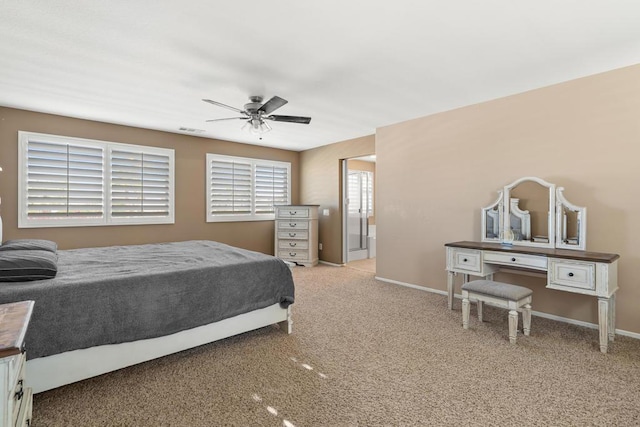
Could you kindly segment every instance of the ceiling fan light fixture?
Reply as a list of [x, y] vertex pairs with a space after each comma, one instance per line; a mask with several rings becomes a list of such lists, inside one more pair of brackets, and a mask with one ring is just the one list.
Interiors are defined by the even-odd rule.
[[270, 131], [272, 130], [271, 126], [267, 123], [263, 121], [261, 121], [260, 128], [261, 129], [261, 133], [265, 133]]
[[258, 118], [254, 118], [250, 120], [251, 125], [250, 130], [250, 132], [253, 134], [259, 135], [261, 132], [260, 121]]
[[260, 135], [264, 133], [268, 132], [273, 129], [261, 118], [258, 117], [248, 120], [242, 128], [242, 130], [248, 130], [251, 134], [256, 135]]

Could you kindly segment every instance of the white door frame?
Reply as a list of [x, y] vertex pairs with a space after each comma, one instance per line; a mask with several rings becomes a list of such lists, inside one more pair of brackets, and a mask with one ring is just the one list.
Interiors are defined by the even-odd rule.
[[348, 218], [348, 159], [341, 159], [341, 179], [342, 195], [341, 206], [342, 228], [342, 263], [345, 264], [348, 262], [348, 225], [347, 227]]

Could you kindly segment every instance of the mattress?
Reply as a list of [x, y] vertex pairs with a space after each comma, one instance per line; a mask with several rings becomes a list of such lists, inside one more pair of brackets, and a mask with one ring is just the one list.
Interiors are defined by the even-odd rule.
[[294, 302], [294, 285], [290, 270], [283, 261], [275, 257], [211, 241], [188, 241], [156, 244], [63, 250], [58, 250], [58, 272], [56, 278], [38, 281], [0, 284], [0, 303], [34, 299], [35, 306], [25, 341], [30, 359], [106, 344], [114, 344], [162, 336], [214, 322], [278, 303], [284, 308]]

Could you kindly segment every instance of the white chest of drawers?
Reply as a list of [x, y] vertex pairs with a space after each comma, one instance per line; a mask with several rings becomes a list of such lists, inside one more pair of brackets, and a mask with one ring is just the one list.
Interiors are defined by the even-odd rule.
[[0, 305], [0, 427], [23, 427], [31, 425], [32, 411], [32, 392], [30, 388], [25, 387], [25, 381], [26, 355], [24, 351], [24, 339], [33, 308], [33, 300]]
[[315, 266], [318, 262], [318, 205], [287, 205], [285, 206], [276, 206], [275, 233], [275, 256], [287, 261], [306, 266]]

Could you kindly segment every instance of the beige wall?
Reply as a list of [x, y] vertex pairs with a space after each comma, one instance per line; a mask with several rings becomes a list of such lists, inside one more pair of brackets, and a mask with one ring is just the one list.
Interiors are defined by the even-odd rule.
[[[536, 176], [566, 188], [565, 195], [570, 202], [588, 207], [588, 233], [587, 250], [620, 253], [617, 310], [617, 328], [640, 334], [640, 243], [640, 200], [637, 196], [640, 173], [640, 66], [634, 66], [378, 129], [376, 134], [377, 174], [377, 276], [441, 290], [446, 290], [445, 256], [444, 243], [461, 240], [478, 240], [480, 236], [480, 208], [494, 202], [499, 188], [523, 176]], [[534, 310], [583, 321], [598, 323], [595, 298], [544, 289], [544, 278], [504, 276], [499, 278], [529, 285], [534, 289]]]
[[360, 160], [351, 159], [347, 161], [349, 171], [350, 170], [374, 172], [375, 172], [375, 163], [373, 162], [364, 161]]
[[[319, 230], [319, 242], [323, 244], [323, 250], [318, 253], [321, 260], [337, 264], [342, 263], [342, 239], [340, 174], [341, 160], [375, 153], [375, 135], [371, 135], [300, 152], [300, 194], [302, 203], [320, 205]], [[322, 213], [324, 209], [329, 209], [330, 215], [325, 217]]]
[[[0, 165], [4, 170], [0, 175], [0, 191], [2, 215], [4, 222], [4, 240], [15, 238], [42, 238], [56, 241], [61, 249], [114, 245], [121, 245], [196, 239], [208, 239], [266, 253], [273, 254], [273, 221], [218, 223], [206, 223], [205, 210], [205, 153], [213, 153], [292, 162], [292, 202], [298, 203], [299, 153], [256, 146], [96, 122], [8, 108], [0, 108]], [[19, 130], [132, 144], [156, 146], [175, 149], [175, 192], [175, 224], [169, 225], [117, 226], [17, 229], [17, 136]]]

